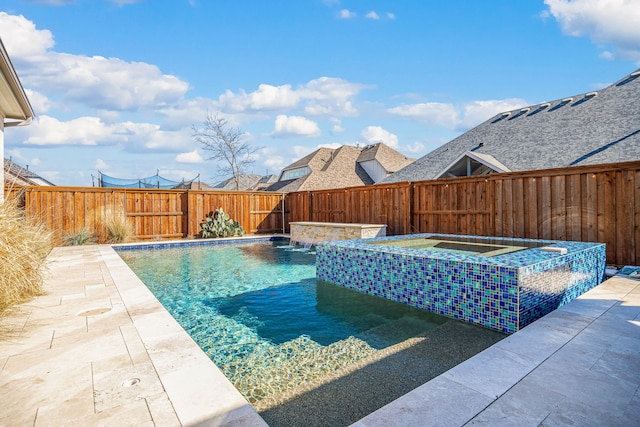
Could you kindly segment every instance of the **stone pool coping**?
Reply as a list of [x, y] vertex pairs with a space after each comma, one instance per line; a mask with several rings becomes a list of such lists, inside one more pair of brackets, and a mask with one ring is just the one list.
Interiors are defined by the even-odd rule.
[[[22, 306], [12, 315], [0, 320], [0, 331], [11, 330], [0, 337], [0, 425], [92, 425], [107, 424], [156, 425], [211, 425], [262, 426], [267, 425], [133, 273], [109, 245], [54, 248], [49, 257], [50, 270], [45, 281], [46, 294]], [[640, 281], [614, 277], [561, 309], [550, 314], [444, 374], [355, 423], [359, 427], [385, 425], [460, 425], [467, 423], [537, 425], [544, 420], [557, 423], [565, 417], [572, 420], [618, 421], [622, 424], [640, 424]], [[127, 380], [140, 379], [140, 383], [126, 388]]]

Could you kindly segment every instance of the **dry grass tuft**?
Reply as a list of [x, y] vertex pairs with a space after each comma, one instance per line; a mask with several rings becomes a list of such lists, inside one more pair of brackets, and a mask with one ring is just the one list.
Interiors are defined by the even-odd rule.
[[0, 205], [0, 315], [2, 315], [9, 306], [25, 301], [31, 297], [42, 293], [43, 278], [46, 258], [53, 246], [53, 234], [46, 229], [43, 223], [27, 220], [15, 200], [9, 199]]
[[86, 227], [75, 233], [65, 233], [64, 243], [69, 246], [75, 246], [82, 245], [95, 244], [97, 240], [93, 232]]
[[117, 216], [110, 213], [105, 216], [105, 223], [108, 233], [108, 243], [126, 243], [134, 240], [135, 232], [133, 226], [122, 216]]

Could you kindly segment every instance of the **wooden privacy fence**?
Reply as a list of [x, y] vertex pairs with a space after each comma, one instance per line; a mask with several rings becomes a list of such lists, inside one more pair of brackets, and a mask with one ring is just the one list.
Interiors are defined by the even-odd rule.
[[388, 235], [431, 232], [506, 237], [602, 242], [607, 244], [607, 261], [613, 264], [640, 264], [640, 162], [623, 163], [576, 167], [415, 182], [409, 182], [287, 194], [260, 192], [234, 192], [214, 191], [61, 187], [26, 187], [23, 202], [28, 216], [42, 217], [49, 228], [60, 236], [86, 228], [96, 232], [101, 241], [106, 240], [105, 218], [111, 215], [122, 216], [135, 226], [136, 237], [140, 239], [195, 237], [200, 231], [199, 225], [208, 212], [221, 207], [250, 233], [283, 232], [291, 221], [309, 221], [386, 224]]
[[66, 234], [73, 234], [85, 229], [95, 233], [99, 241], [106, 242], [108, 234], [106, 226], [107, 219], [111, 217], [125, 218], [134, 228], [136, 239], [157, 239], [195, 237], [200, 231], [200, 223], [210, 211], [221, 208], [242, 225], [248, 233], [273, 232], [282, 232], [283, 217], [282, 210], [283, 195], [279, 193], [141, 189], [134, 189], [82, 187], [25, 187], [24, 204], [27, 216], [42, 218], [48, 229], [53, 230], [60, 239]]
[[603, 242], [607, 244], [607, 261], [613, 264], [640, 264], [640, 162], [623, 163], [576, 167], [436, 180], [287, 194], [287, 217], [292, 221], [316, 221], [387, 224], [387, 234], [392, 235], [430, 232], [505, 237]]

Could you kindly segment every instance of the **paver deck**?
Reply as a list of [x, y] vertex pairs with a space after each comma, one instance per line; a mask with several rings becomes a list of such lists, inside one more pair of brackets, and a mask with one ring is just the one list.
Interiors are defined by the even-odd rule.
[[[14, 314], [0, 319], [0, 426], [114, 425], [157, 426], [201, 425], [266, 426], [262, 419], [137, 278], [109, 245], [55, 248], [50, 255], [45, 294], [17, 308]], [[572, 302], [354, 424], [359, 427], [399, 425], [621, 425], [640, 425], [640, 281], [614, 277]]]

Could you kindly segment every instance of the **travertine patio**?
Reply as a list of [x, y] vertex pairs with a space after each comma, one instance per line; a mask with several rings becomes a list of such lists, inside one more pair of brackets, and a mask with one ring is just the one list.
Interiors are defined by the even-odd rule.
[[[44, 295], [18, 308], [14, 314], [0, 320], [0, 425], [119, 425], [244, 425], [252, 426], [267, 425], [136, 277], [109, 245], [55, 248], [51, 254]], [[356, 423], [360, 427], [399, 425], [541, 425], [640, 425], [640, 282], [616, 276], [572, 302]]]

